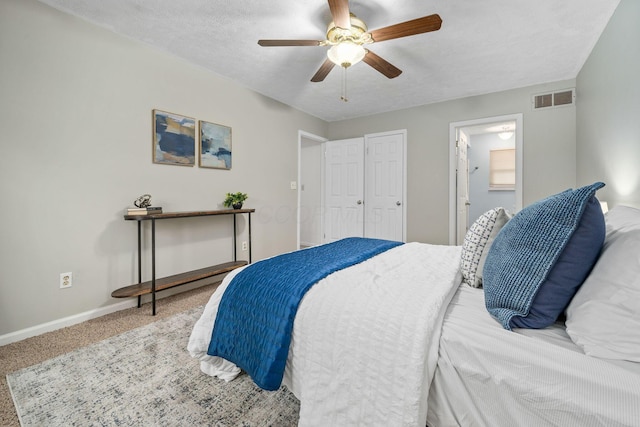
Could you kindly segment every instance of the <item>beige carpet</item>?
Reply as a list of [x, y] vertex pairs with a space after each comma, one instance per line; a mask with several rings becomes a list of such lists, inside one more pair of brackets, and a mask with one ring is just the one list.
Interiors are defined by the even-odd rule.
[[19, 422], [7, 384], [6, 374], [23, 368], [37, 364], [46, 360], [71, 351], [97, 342], [136, 328], [204, 304], [205, 305], [218, 283], [216, 283], [158, 300], [156, 316], [151, 316], [150, 304], [144, 304], [141, 309], [131, 308], [78, 324], [0, 347], [0, 426], [7, 427], [19, 426]]

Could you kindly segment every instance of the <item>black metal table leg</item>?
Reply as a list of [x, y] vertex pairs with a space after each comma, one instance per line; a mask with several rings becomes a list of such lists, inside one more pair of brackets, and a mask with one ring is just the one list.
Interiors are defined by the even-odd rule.
[[236, 218], [237, 214], [234, 213], [233, 216], [233, 256], [234, 261], [237, 261], [237, 247], [236, 249], [237, 241], [236, 243], [237, 238], [236, 223]]
[[248, 215], [248, 229], [249, 253], [249, 258], [248, 262], [251, 263], [252, 259], [251, 251], [252, 251], [251, 229], [251, 212], [249, 212]]
[[[142, 261], [141, 238], [141, 221], [137, 221], [138, 243], [138, 284], [142, 283]], [[138, 303], [137, 306], [139, 309], [141, 306], [141, 295], [138, 295], [137, 300]]]
[[151, 223], [152, 231], [151, 229], [152, 263], [152, 313], [155, 317], [156, 313], [156, 277], [155, 254], [155, 219], [151, 219]]

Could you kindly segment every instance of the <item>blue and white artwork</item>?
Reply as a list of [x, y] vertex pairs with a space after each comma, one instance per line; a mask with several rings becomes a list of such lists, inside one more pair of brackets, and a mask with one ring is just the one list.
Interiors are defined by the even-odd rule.
[[188, 166], [195, 165], [195, 119], [179, 115], [158, 110], [153, 110], [154, 141], [153, 142], [154, 146], [153, 159], [154, 163]]
[[216, 124], [203, 121], [200, 121], [200, 167], [208, 168], [227, 169], [231, 169], [232, 161], [231, 143], [232, 139], [231, 128], [226, 126]]

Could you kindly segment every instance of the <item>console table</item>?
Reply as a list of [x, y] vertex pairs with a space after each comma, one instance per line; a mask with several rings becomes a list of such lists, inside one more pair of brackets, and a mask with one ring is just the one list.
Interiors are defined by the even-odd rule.
[[[112, 292], [111, 297], [120, 298], [138, 296], [138, 307], [141, 307], [141, 295], [152, 293], [152, 314], [156, 316], [156, 292], [210, 277], [229, 272], [237, 268], [251, 263], [251, 213], [255, 212], [255, 209], [229, 209], [223, 210], [176, 212], [140, 215], [125, 215], [124, 220], [137, 221], [138, 251], [138, 283], [121, 288]], [[155, 235], [156, 220], [209, 216], [218, 216], [220, 215], [233, 215], [233, 261], [169, 276], [162, 278], [156, 278]], [[152, 276], [150, 281], [142, 282], [142, 225], [145, 221], [151, 223], [151, 268]], [[237, 260], [236, 240], [237, 236], [237, 224], [236, 217], [240, 214], [246, 214], [248, 219], [248, 260]]]

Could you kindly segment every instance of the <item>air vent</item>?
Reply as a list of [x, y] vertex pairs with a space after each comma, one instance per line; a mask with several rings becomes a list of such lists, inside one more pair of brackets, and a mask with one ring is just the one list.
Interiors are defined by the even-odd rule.
[[538, 109], [551, 108], [555, 107], [573, 105], [575, 102], [575, 90], [574, 88], [551, 93], [534, 95], [532, 98], [532, 103], [533, 109]]

